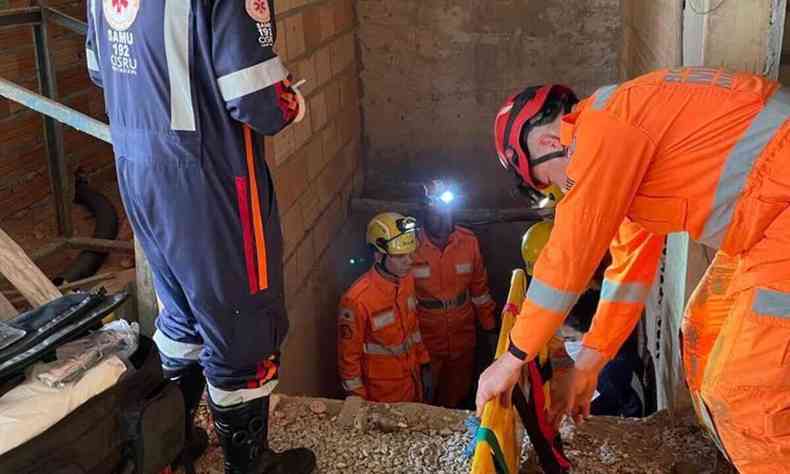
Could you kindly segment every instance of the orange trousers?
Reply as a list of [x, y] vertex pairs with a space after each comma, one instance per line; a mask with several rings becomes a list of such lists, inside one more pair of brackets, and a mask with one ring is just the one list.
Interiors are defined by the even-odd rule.
[[434, 389], [432, 404], [448, 408], [458, 408], [469, 394], [474, 382], [475, 356], [475, 351], [471, 349], [452, 360], [449, 356], [438, 356], [431, 353], [431, 372]]
[[724, 453], [743, 474], [756, 474], [786, 472], [790, 463], [790, 280], [782, 280], [737, 291], [732, 288], [742, 287], [738, 272], [740, 259], [719, 252], [689, 301], [682, 328], [683, 357], [687, 380], [698, 416]]

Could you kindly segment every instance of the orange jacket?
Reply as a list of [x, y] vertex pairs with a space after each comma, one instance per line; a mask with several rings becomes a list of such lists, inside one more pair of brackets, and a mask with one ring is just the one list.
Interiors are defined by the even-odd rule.
[[[517, 324], [511, 334], [511, 353], [532, 358], [553, 334], [586, 285], [609, 245], [613, 261], [605, 273], [600, 305], [584, 344], [612, 357], [640, 318], [644, 300], [655, 276], [667, 232], [687, 231], [693, 239], [735, 256], [752, 248], [776, 216], [790, 204], [790, 151], [785, 144], [789, 139], [790, 93], [778, 89], [780, 84], [752, 74], [735, 74], [705, 67], [658, 71], [619, 85], [603, 87], [562, 119], [561, 140], [569, 149], [568, 192], [560, 203], [550, 241], [541, 254]], [[790, 271], [787, 264], [771, 264], [769, 257], [753, 265], [751, 282], [788, 278]]]
[[413, 402], [422, 400], [421, 365], [429, 363], [429, 356], [422, 341], [415, 311], [414, 281], [412, 276], [401, 279], [397, 284], [383, 277], [375, 268], [371, 269], [357, 280], [341, 299], [338, 320], [338, 367], [343, 386], [346, 391], [372, 401], [391, 402]]
[[[457, 226], [450, 235], [447, 245], [443, 251], [433, 244], [423, 230], [419, 234], [419, 246], [414, 255], [413, 273], [415, 280], [417, 299], [417, 312], [424, 341], [431, 355], [448, 355], [453, 357], [472, 350], [475, 344], [475, 316], [484, 330], [492, 330], [495, 326], [495, 304], [489, 293], [486, 270], [477, 239], [471, 230]], [[426, 308], [427, 300], [435, 304], [437, 301], [463, 303], [448, 309]]]

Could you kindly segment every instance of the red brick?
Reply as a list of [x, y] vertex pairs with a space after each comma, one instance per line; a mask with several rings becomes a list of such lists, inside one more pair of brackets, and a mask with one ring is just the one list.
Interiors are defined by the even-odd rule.
[[309, 118], [311, 121], [313, 131], [318, 131], [322, 129], [326, 123], [328, 118], [327, 111], [327, 106], [325, 93], [323, 91], [310, 98], [308, 104], [309, 114]]
[[332, 75], [330, 46], [326, 46], [315, 53], [315, 65], [317, 81], [315, 85], [317, 87], [328, 81]]
[[315, 135], [311, 141], [307, 145], [304, 149], [307, 164], [308, 178], [310, 182], [316, 179], [326, 162], [323, 151], [323, 141], [321, 135]]
[[337, 30], [335, 23], [335, 7], [336, 1], [329, 1], [320, 7], [321, 40], [323, 43], [333, 36]]
[[296, 207], [301, 209], [304, 224], [306, 228], [312, 228], [321, 212], [321, 208], [317, 190], [315, 186], [309, 186], [297, 203]]
[[296, 206], [292, 206], [291, 209], [286, 212], [282, 213], [282, 223], [284, 243], [284, 254], [286, 257], [290, 257], [291, 253], [295, 250], [296, 246], [302, 239], [304, 232], [304, 227], [302, 214], [300, 209]]
[[338, 113], [340, 109], [340, 88], [339, 81], [333, 79], [326, 87], [324, 90], [324, 94], [326, 98], [327, 114], [328, 117], [335, 117]]
[[335, 21], [336, 31], [341, 32], [352, 27], [355, 22], [353, 0], [337, 0], [335, 3]]
[[312, 6], [304, 10], [303, 15], [303, 20], [305, 36], [305, 46], [308, 51], [314, 51], [322, 42], [321, 8], [320, 6]]
[[287, 212], [304, 191], [308, 184], [305, 159], [303, 152], [298, 152], [288, 160], [277, 168], [274, 173], [274, 180], [278, 202], [281, 212]]
[[305, 47], [305, 36], [303, 16], [300, 12], [298, 14], [287, 17], [284, 22], [285, 29], [287, 37], [287, 41], [288, 57], [290, 61], [303, 55], [306, 50]]

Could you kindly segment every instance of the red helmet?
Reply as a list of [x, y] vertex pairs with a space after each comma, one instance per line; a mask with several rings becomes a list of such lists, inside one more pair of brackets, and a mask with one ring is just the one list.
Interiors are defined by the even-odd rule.
[[526, 141], [526, 133], [531, 128], [554, 120], [559, 109], [548, 105], [561, 104], [566, 114], [578, 100], [572, 90], [566, 86], [554, 84], [529, 87], [519, 93], [509, 97], [497, 114], [494, 125], [494, 132], [497, 155], [502, 166], [514, 172], [524, 184], [534, 189], [541, 188], [531, 175], [531, 167], [554, 158], [564, 155], [564, 151], [551, 153], [541, 157], [531, 158], [528, 151]]

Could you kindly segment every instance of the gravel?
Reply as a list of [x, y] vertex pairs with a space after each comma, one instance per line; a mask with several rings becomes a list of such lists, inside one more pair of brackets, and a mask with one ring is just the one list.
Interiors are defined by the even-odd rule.
[[[363, 473], [469, 473], [470, 462], [462, 453], [472, 437], [462, 423], [471, 413], [467, 411], [449, 410], [417, 404], [376, 404], [355, 400], [345, 401], [294, 397], [278, 397], [270, 422], [270, 446], [277, 451], [302, 446], [312, 449], [318, 457], [318, 474]], [[561, 427], [566, 452], [574, 466], [574, 473], [677, 473], [681, 472], [710, 473], [728, 473], [726, 469], [716, 468], [716, 449], [702, 434], [692, 416], [672, 417], [664, 412], [640, 420], [603, 417], [594, 417], [578, 429], [568, 422]], [[222, 457], [215, 436], [212, 432], [210, 449], [196, 465], [197, 473], [222, 473]], [[528, 440], [524, 435], [523, 441], [521, 473], [540, 473]], [[198, 423], [207, 427], [210, 423], [208, 412], [204, 406], [198, 416]]]

